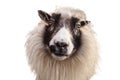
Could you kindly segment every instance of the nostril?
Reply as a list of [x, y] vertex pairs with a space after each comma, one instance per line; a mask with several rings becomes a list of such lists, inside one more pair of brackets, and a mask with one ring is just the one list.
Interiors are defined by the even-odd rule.
[[55, 46], [53, 44], [52, 46], [51, 44], [50, 49], [51, 52], [55, 52], [56, 50]]
[[[49, 47], [50, 48], [50, 51], [53, 54], [57, 56], [64, 56], [66, 54], [67, 51], [67, 47], [65, 47], [66, 45], [64, 45], [62, 44], [62, 47], [60, 47], [61, 46], [61, 44], [58, 47], [57, 45], [51, 45]], [[63, 47], [64, 46], [64, 47]]]
[[57, 41], [56, 46], [61, 47], [67, 47], [69, 45], [67, 43], [63, 42], [58, 42]]

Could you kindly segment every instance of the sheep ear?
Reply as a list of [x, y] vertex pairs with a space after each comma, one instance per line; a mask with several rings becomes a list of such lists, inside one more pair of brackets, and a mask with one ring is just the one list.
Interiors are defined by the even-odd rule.
[[84, 26], [90, 23], [90, 21], [81, 21], [80, 24], [82, 26]]
[[53, 20], [49, 14], [41, 10], [38, 10], [38, 14], [41, 19], [47, 23], [49, 23]]

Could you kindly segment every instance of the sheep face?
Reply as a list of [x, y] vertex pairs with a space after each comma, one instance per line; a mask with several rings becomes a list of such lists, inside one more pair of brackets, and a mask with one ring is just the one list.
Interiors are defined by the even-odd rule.
[[81, 45], [81, 33], [80, 28], [89, 23], [89, 21], [82, 21], [78, 18], [73, 16], [67, 16], [69, 15], [65, 16], [61, 14], [63, 13], [52, 13], [51, 15], [43, 11], [39, 10], [38, 13], [40, 17], [43, 21], [47, 23], [45, 27], [44, 36], [43, 42], [46, 47], [48, 47], [48, 51], [49, 53], [54, 59], [59, 60], [64, 60], [68, 58], [74, 54], [74, 52], [75, 54], [80, 47]]

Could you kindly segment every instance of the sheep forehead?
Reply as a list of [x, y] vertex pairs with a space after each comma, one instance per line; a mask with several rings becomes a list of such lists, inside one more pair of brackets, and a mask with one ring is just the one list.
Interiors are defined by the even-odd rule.
[[81, 10], [71, 8], [65, 7], [63, 8], [56, 8], [55, 13], [59, 13], [63, 15], [60, 16], [65, 17], [69, 17], [67, 18], [74, 17], [79, 18], [81, 20], [85, 20], [86, 18], [86, 17], [85, 13]]

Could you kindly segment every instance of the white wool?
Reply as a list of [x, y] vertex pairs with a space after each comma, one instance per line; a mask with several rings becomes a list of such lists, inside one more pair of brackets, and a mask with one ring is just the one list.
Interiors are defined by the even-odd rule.
[[68, 7], [59, 7], [61, 8], [56, 8], [55, 13], [62, 13], [63, 16], [68, 17], [72, 17], [73, 16], [79, 18], [81, 20], [85, 20], [86, 19], [86, 15], [85, 14], [82, 10], [70, 8]]
[[[94, 34], [89, 24], [85, 26], [80, 28], [82, 40], [82, 44], [78, 52], [74, 55], [62, 61], [59, 61], [54, 59], [49, 55], [48, 54], [46, 50], [46, 46], [44, 45], [42, 41], [43, 41], [43, 36], [45, 25], [45, 23], [44, 22], [40, 22], [38, 26], [32, 31], [30, 33], [28, 39], [26, 43], [26, 49], [29, 65], [30, 63], [31, 68], [34, 72], [36, 75], [36, 80], [89, 80], [95, 72], [95, 68], [97, 64], [98, 58], [98, 52], [97, 47], [96, 40], [94, 36]], [[67, 11], [74, 15], [79, 16], [82, 18], [86, 19], [85, 16], [82, 11], [82, 14], [81, 11], [67, 8], [67, 10], [63, 8], [61, 10]], [[57, 13], [60, 9], [57, 11], [56, 9]], [[65, 13], [67, 13], [66, 11]]]

